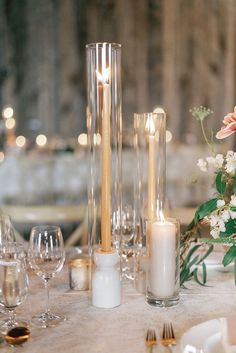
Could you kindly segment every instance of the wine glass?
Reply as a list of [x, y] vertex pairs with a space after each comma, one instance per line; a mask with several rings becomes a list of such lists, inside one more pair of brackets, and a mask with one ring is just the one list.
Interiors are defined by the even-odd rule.
[[112, 223], [113, 226], [112, 237], [113, 244], [117, 247], [121, 247], [122, 255], [122, 274], [125, 278], [132, 279], [134, 278], [133, 267], [133, 258], [135, 254], [135, 246], [136, 248], [135, 239], [135, 212], [133, 206], [128, 204], [124, 206], [121, 212], [121, 215], [117, 212], [114, 213]]
[[[14, 242], [16, 241], [15, 236], [15, 232], [11, 222], [10, 218], [7, 214], [0, 212], [0, 246], [1, 246], [6, 243], [10, 242]], [[0, 314], [5, 314], [5, 307], [1, 307], [3, 308], [0, 308]]]
[[21, 304], [25, 299], [28, 291], [29, 283], [26, 267], [26, 258], [24, 250], [23, 244], [18, 243], [14, 242], [8, 242], [0, 246], [0, 304], [4, 306], [8, 312], [8, 318], [0, 322], [0, 328], [2, 333], [6, 333], [10, 329], [16, 326], [26, 326], [28, 325], [27, 321], [18, 319], [16, 321], [15, 312], [15, 308]]
[[40, 327], [52, 327], [65, 320], [66, 319], [62, 315], [54, 314], [50, 311], [49, 304], [49, 280], [56, 275], [56, 273], [60, 272], [63, 266], [65, 259], [65, 253], [64, 248], [63, 239], [60, 227], [48, 225], [34, 226], [31, 231], [30, 238], [28, 253], [28, 259], [31, 267], [36, 273], [39, 276], [43, 279], [46, 291], [46, 309], [44, 313], [32, 317], [32, 323]]
[[15, 236], [15, 232], [11, 222], [10, 218], [7, 214], [1, 213], [0, 214], [0, 244], [2, 244], [6, 242], [14, 242], [16, 241]]

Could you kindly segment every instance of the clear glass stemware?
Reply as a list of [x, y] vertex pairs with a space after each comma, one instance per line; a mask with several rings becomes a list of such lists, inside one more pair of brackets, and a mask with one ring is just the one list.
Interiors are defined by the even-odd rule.
[[28, 290], [29, 284], [27, 272], [26, 267], [26, 258], [23, 245], [19, 243], [13, 242], [8, 242], [0, 246], [0, 304], [4, 306], [8, 313], [8, 318], [7, 318], [0, 322], [0, 329], [2, 333], [6, 333], [10, 329], [18, 325], [23, 326], [27, 326], [28, 322], [23, 319], [16, 319], [15, 313], [15, 309], [25, 300]]
[[56, 275], [56, 273], [60, 272], [63, 266], [65, 259], [65, 253], [64, 248], [63, 239], [60, 227], [47, 225], [45, 226], [39, 226], [33, 227], [31, 231], [29, 247], [28, 252], [28, 258], [31, 268], [35, 271], [37, 275], [43, 279], [46, 291], [46, 309], [44, 313], [32, 317], [32, 323], [38, 326], [46, 328], [47, 327], [52, 327], [65, 320], [64, 316], [52, 313], [49, 307], [49, 280]]
[[7, 214], [1, 213], [0, 214], [0, 245], [5, 243], [8, 242], [14, 242], [16, 241], [15, 236], [15, 232], [9, 216]]

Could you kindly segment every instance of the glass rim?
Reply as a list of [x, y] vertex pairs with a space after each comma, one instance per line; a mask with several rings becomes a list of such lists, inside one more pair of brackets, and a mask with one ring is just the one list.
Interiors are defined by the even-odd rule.
[[106, 45], [111, 45], [109, 46], [113, 47], [111, 48], [116, 50], [121, 49], [121, 47], [122, 45], [118, 43], [100, 42], [96, 43], [90, 43], [85, 45], [86, 49], [96, 49], [96, 47], [100, 47], [99, 48], [103, 47], [104, 43]]
[[165, 116], [166, 114], [164, 110], [163, 111], [157, 112], [148, 112], [138, 113], [134, 112], [134, 116], [145, 117], [149, 116], [147, 115], [152, 115], [156, 116], [163, 115]]
[[38, 230], [45, 231], [49, 230], [54, 231], [58, 230], [61, 231], [61, 227], [56, 225], [43, 224], [41, 225], [37, 225], [32, 227], [31, 232], [34, 230]]

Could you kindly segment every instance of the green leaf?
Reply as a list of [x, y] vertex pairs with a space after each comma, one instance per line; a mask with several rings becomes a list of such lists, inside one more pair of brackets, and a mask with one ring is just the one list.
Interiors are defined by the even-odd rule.
[[193, 272], [194, 279], [199, 285], [204, 286], [205, 285], [204, 280], [202, 283], [199, 279], [198, 276], [198, 269], [196, 268]]
[[236, 195], [236, 174], [233, 179], [233, 194]]
[[185, 231], [188, 231], [192, 230], [192, 227], [193, 229], [196, 224], [194, 218], [188, 226], [187, 226]]
[[196, 210], [195, 217], [194, 219], [198, 221], [202, 219], [207, 216], [215, 210], [217, 209], [217, 198], [216, 198], [209, 200], [203, 204]]
[[190, 260], [190, 259], [193, 254], [201, 245], [202, 244], [198, 244], [194, 246], [189, 250], [189, 251], [186, 257], [185, 261], [186, 265]]
[[236, 286], [236, 256], [234, 259], [234, 280]]
[[180, 286], [182, 286], [184, 282], [188, 281], [191, 278], [190, 271], [188, 268], [185, 267], [181, 270], [180, 275]]
[[225, 222], [225, 226], [226, 230], [224, 232], [220, 232], [220, 237], [231, 236], [229, 235], [236, 234], [236, 219], [230, 219], [226, 224]]
[[236, 212], [236, 207], [234, 206], [230, 206], [230, 210], [234, 212]]
[[202, 273], [203, 280], [203, 284], [206, 284], [207, 278], [207, 274], [206, 265], [204, 261], [202, 264], [202, 269], [203, 275]]
[[232, 246], [231, 246], [224, 256], [223, 260], [222, 262], [224, 267], [225, 267], [230, 264], [234, 259], [235, 261], [236, 253], [236, 246], [234, 245]]
[[226, 188], [226, 183], [223, 178], [224, 177], [224, 173], [223, 175], [222, 171], [219, 171], [216, 176], [215, 182], [216, 186], [216, 190], [217, 190], [219, 194], [223, 194], [225, 192]]
[[205, 260], [210, 254], [213, 250], [214, 249], [214, 245], [212, 244], [211, 244], [205, 254], [200, 258], [200, 262], [199, 263]]
[[199, 263], [198, 259], [199, 261], [199, 255], [196, 255], [189, 263], [188, 265], [187, 265], [190, 269], [192, 265], [193, 266], [195, 264]]

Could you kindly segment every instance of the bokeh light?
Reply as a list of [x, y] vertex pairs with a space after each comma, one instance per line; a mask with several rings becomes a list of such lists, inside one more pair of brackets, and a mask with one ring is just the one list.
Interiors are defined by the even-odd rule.
[[36, 137], [36, 144], [41, 147], [45, 146], [47, 143], [47, 137], [45, 136], [46, 135], [40, 134]]
[[19, 147], [23, 147], [24, 146], [26, 142], [26, 138], [24, 136], [20, 135], [21, 136], [17, 136], [16, 141], [16, 145]]
[[9, 107], [5, 107], [2, 111], [2, 115], [5, 119], [12, 118], [14, 113], [14, 111], [12, 107], [8, 106]]

